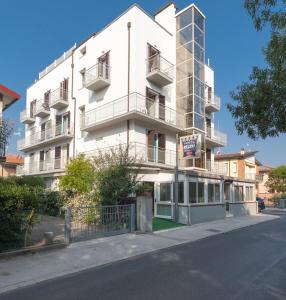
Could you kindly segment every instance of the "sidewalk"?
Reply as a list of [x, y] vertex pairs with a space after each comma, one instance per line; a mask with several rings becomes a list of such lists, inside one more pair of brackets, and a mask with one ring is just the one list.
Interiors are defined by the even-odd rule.
[[259, 215], [255, 216], [248, 216], [236, 218], [228, 218], [224, 220], [198, 224], [164, 231], [160, 231], [152, 234], [129, 234], [121, 235], [72, 244], [68, 247], [63, 249], [24, 255], [0, 260], [0, 293], [20, 287], [32, 284], [90, 268], [110, 263], [177, 245], [198, 240], [204, 238], [215, 235], [279, 218], [279, 216], [269, 215]]

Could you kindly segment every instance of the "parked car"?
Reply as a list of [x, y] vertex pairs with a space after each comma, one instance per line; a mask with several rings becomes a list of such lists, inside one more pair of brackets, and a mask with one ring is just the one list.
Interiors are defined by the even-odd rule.
[[260, 213], [264, 208], [265, 210], [265, 204], [263, 199], [259, 197], [256, 197], [256, 201], [258, 202], [258, 209]]

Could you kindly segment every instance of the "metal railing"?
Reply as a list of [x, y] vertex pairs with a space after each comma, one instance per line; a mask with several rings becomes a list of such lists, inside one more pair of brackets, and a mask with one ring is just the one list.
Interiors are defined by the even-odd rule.
[[35, 110], [35, 114], [36, 114], [43, 111], [50, 112], [50, 105], [46, 102], [43, 100], [38, 100], [36, 101]]
[[210, 98], [208, 94], [207, 95], [206, 102], [206, 106], [211, 105], [215, 107], [219, 110], [221, 106], [221, 98], [213, 93], [210, 96]]
[[214, 128], [208, 127], [207, 126], [207, 130], [206, 134], [207, 138], [209, 138], [214, 141], [222, 145], [226, 145], [227, 143], [227, 135]]
[[35, 118], [34, 113], [36, 112], [29, 111], [25, 109], [26, 110], [21, 111], [20, 114], [20, 121], [23, 122], [29, 118]]
[[16, 167], [16, 175], [20, 176], [25, 175], [31, 175], [52, 172], [62, 171], [64, 170], [67, 163], [67, 160], [62, 157], [60, 158], [56, 158], [45, 160], [36, 161], [28, 163], [25, 163], [24, 165]]
[[27, 147], [33, 146], [39, 144], [48, 140], [52, 140], [61, 136], [65, 136], [72, 137], [73, 133], [73, 127], [71, 123], [69, 127], [62, 125], [64, 124], [60, 124], [58, 125], [49, 127], [44, 130], [40, 130], [30, 135], [25, 137], [24, 139], [18, 140], [17, 145], [18, 149], [20, 150]]
[[51, 92], [50, 97], [50, 106], [52, 106], [59, 101], [64, 101], [68, 102], [68, 90], [60, 88], [57, 89]]
[[257, 175], [254, 173], [245, 173], [245, 179], [257, 180]]
[[[98, 107], [92, 110], [85, 113], [84, 122], [84, 128], [86, 128], [108, 120], [111, 120], [116, 118], [127, 113], [133, 112], [137, 112], [141, 114], [147, 115], [153, 119], [157, 119], [181, 128], [184, 128], [184, 119], [183, 115], [170, 108], [144, 96], [138, 93], [133, 93], [128, 96], [125, 96]], [[129, 102], [129, 108], [127, 107]]]
[[96, 80], [101, 78], [106, 80], [110, 80], [110, 66], [105, 63], [100, 62], [98, 63], [86, 71], [84, 77], [84, 84], [85, 86], [88, 85]]
[[147, 65], [147, 75], [155, 71], [159, 71], [163, 73], [170, 78], [173, 79], [174, 75], [174, 65], [170, 62], [164, 58], [159, 54], [155, 54], [147, 59], [146, 61]]
[[224, 165], [219, 164], [219, 162], [216, 162], [211, 160], [207, 160], [206, 163], [206, 168], [209, 172], [220, 175], [224, 175], [227, 176], [228, 174], [228, 168]]
[[[174, 150], [159, 148], [160, 147], [149, 146], [145, 144], [137, 142], [129, 142], [128, 152], [129, 156], [135, 158], [136, 162], [141, 163], [161, 164], [170, 166], [174, 167], [176, 163], [176, 151]], [[105, 153], [114, 151], [115, 152], [126, 149], [128, 144], [121, 144], [118, 145], [107, 147], [98, 148], [94, 150], [83, 152], [87, 157], [91, 157], [96, 156], [100, 153], [104, 154]]]

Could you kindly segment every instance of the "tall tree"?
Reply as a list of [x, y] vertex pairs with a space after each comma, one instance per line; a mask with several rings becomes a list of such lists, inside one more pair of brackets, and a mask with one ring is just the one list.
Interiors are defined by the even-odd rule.
[[7, 121], [1, 118], [0, 119], [0, 159], [4, 157], [5, 157], [5, 153], [6, 147], [8, 143], [9, 138], [11, 135], [13, 131], [12, 125]]
[[281, 192], [285, 193], [286, 191], [286, 165], [283, 165], [274, 169], [270, 172], [268, 181], [267, 182], [267, 186], [273, 190], [277, 192]]
[[251, 139], [263, 138], [277, 136], [282, 133], [286, 133], [286, 0], [245, 0], [245, 8], [252, 18], [256, 30], [261, 31], [265, 26], [269, 26], [271, 33], [270, 40], [267, 45], [263, 50], [264, 57], [267, 64], [266, 68], [253, 67], [252, 73], [249, 77], [249, 82], [244, 82], [234, 91], [230, 93], [235, 103], [226, 105], [235, 120], [235, 125], [239, 134], [246, 133]]

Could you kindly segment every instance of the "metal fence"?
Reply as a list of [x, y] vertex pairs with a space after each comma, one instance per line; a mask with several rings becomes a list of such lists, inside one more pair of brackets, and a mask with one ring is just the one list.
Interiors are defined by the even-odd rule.
[[100, 206], [83, 206], [68, 208], [66, 209], [65, 220], [65, 239], [67, 244], [79, 241], [82, 241], [107, 236], [122, 234], [132, 232], [135, 230], [135, 207], [134, 203], [129, 205]]

